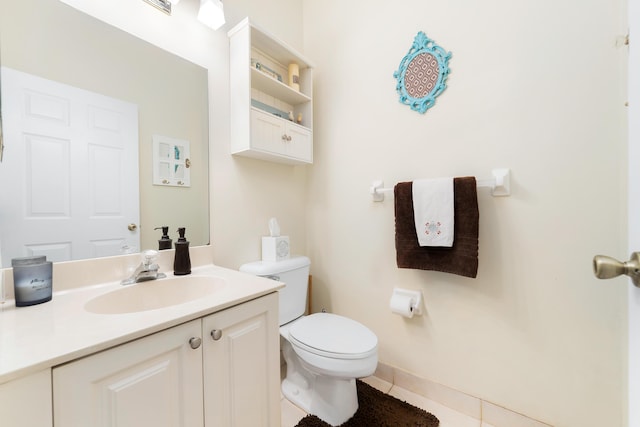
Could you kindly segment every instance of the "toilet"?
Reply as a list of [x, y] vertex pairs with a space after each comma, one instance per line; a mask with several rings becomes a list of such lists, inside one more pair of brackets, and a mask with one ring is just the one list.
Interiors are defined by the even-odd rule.
[[355, 379], [373, 375], [377, 365], [377, 337], [370, 329], [352, 319], [329, 313], [304, 314], [306, 307], [310, 261], [306, 256], [298, 256], [275, 262], [258, 261], [242, 265], [240, 271], [284, 282], [287, 286], [279, 291], [279, 319], [282, 351], [287, 367], [286, 376], [282, 382], [282, 393], [290, 401], [305, 411], [334, 426], [341, 424], [351, 418], [358, 408], [357, 392]]

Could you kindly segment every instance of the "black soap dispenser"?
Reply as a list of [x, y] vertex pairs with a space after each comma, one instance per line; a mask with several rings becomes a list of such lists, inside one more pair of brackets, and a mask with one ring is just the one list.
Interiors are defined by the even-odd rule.
[[191, 273], [191, 264], [189, 250], [189, 243], [184, 236], [185, 232], [185, 228], [178, 228], [179, 237], [175, 244], [174, 271], [174, 275], [187, 275]]
[[155, 230], [162, 229], [162, 233], [161, 239], [158, 240], [158, 249], [160, 250], [171, 249], [172, 247], [172, 239], [169, 238], [168, 233], [168, 226], [164, 226], [160, 227], [157, 227], [153, 229]]

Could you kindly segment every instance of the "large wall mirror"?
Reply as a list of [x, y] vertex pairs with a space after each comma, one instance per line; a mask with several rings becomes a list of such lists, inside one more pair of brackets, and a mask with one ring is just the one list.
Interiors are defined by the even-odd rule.
[[[107, 97], [135, 106], [137, 113], [137, 176], [126, 181], [140, 196], [131, 203], [139, 207], [139, 224], [133, 224], [134, 230], [122, 230], [122, 237], [139, 232], [139, 249], [157, 249], [161, 233], [156, 227], [169, 226], [170, 238], [177, 239], [177, 227], [185, 227], [192, 246], [209, 244], [208, 127], [207, 70], [85, 14], [57, 0], [0, 0], [0, 67], [83, 91]], [[25, 192], [25, 181], [40, 179], [42, 193], [48, 193], [54, 203], [67, 198], [67, 183], [82, 181], [76, 178], [66, 179], [68, 172], [60, 166], [67, 153], [63, 151], [41, 154], [39, 164], [46, 168], [52, 179], [34, 178], [33, 171], [15, 171], [8, 177], [0, 172], [0, 199], [4, 201], [5, 208], [0, 207], [0, 246], [2, 253], [2, 267], [9, 267], [11, 258], [31, 254], [19, 240], [25, 224], [18, 225], [13, 214], [7, 214], [7, 203], [15, 197], [15, 191]], [[154, 184], [154, 140], [178, 141], [178, 147], [163, 148], [164, 153], [171, 156], [171, 172], [180, 171], [181, 141], [188, 142], [189, 185], [176, 185], [180, 180], [173, 180], [171, 185]], [[6, 99], [10, 91], [0, 92], [0, 99], [4, 121], [4, 155], [0, 168], [10, 169], [16, 142], [8, 132]], [[101, 252], [99, 245], [78, 256], [74, 250], [60, 251], [49, 260], [58, 261], [115, 255], [111, 249]], [[114, 167], [110, 171], [108, 162], [103, 175], [121, 181], [126, 172]], [[93, 161], [109, 159], [108, 151], [93, 153], [93, 159], [87, 159], [90, 169], [95, 167]], [[59, 226], [47, 227], [62, 230], [67, 227], [63, 214], [57, 218]], [[100, 198], [89, 193], [88, 199]], [[41, 216], [49, 215], [45, 208]], [[114, 196], [114, 204], [121, 200]]]

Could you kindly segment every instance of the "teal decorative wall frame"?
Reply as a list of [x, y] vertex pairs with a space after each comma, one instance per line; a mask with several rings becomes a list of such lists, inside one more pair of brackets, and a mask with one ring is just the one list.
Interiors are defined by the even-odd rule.
[[427, 37], [421, 30], [415, 37], [409, 52], [403, 58], [398, 69], [393, 75], [397, 80], [396, 89], [400, 97], [399, 102], [410, 106], [412, 110], [424, 113], [435, 104], [435, 100], [446, 88], [446, 80], [449, 72], [448, 62], [452, 52], [447, 52], [441, 47], [435, 44], [433, 40]]

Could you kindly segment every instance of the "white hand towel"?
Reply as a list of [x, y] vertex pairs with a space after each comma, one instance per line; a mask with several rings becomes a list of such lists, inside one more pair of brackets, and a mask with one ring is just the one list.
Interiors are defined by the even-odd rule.
[[454, 205], [453, 178], [446, 178], [413, 180], [412, 192], [416, 232], [420, 246], [452, 247], [454, 238]]

